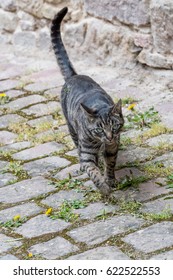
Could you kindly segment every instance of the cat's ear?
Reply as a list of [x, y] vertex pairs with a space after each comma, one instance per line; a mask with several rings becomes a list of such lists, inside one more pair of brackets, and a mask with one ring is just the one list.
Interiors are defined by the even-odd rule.
[[96, 110], [88, 107], [82, 103], [80, 104], [84, 112], [85, 112], [89, 115], [87, 116], [94, 117], [95, 117], [96, 113]]
[[114, 104], [112, 108], [111, 106], [110, 113], [110, 114], [114, 115], [115, 114], [120, 114], [121, 116], [122, 112], [122, 101], [120, 98], [119, 101], [115, 104]]

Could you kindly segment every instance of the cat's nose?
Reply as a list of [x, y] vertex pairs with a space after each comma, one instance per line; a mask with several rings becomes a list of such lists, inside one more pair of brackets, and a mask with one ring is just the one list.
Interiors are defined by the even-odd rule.
[[109, 141], [112, 141], [113, 136], [112, 133], [113, 132], [108, 132], [106, 136]]

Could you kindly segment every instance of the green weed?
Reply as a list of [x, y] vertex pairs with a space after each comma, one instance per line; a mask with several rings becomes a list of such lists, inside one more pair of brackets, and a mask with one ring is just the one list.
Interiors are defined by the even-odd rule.
[[[160, 120], [159, 116], [157, 111], [154, 110], [154, 107], [152, 107], [147, 110], [148, 111], [143, 112], [135, 110], [134, 108], [130, 109], [131, 111], [131, 115], [130, 113], [127, 117], [128, 122], [134, 126], [135, 128], [142, 129], [145, 127], [152, 127], [150, 126], [154, 123], [158, 123]], [[129, 108], [131, 106], [130, 104]]]

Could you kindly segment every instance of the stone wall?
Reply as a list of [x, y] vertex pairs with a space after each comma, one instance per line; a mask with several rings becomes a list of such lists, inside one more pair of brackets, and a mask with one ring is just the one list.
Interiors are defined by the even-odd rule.
[[62, 28], [64, 41], [71, 56], [81, 58], [89, 57], [98, 63], [110, 65], [131, 65], [138, 62], [154, 67], [172, 69], [173, 65], [173, 0], [74, 0], [0, 0], [0, 42], [13, 44], [15, 50], [27, 54], [32, 54], [35, 49], [47, 52], [51, 49], [49, 31], [51, 18], [64, 6], [69, 6], [69, 13]]

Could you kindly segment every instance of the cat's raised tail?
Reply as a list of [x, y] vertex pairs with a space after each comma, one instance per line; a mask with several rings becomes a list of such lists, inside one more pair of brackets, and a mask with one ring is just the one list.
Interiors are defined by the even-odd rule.
[[52, 44], [61, 72], [64, 77], [65, 81], [66, 80], [74, 75], [77, 75], [76, 71], [75, 71], [73, 66], [69, 59], [68, 55], [65, 49], [64, 45], [62, 41], [60, 29], [61, 23], [63, 19], [67, 13], [69, 8], [65, 7], [57, 13], [52, 21], [51, 28], [51, 38]]

